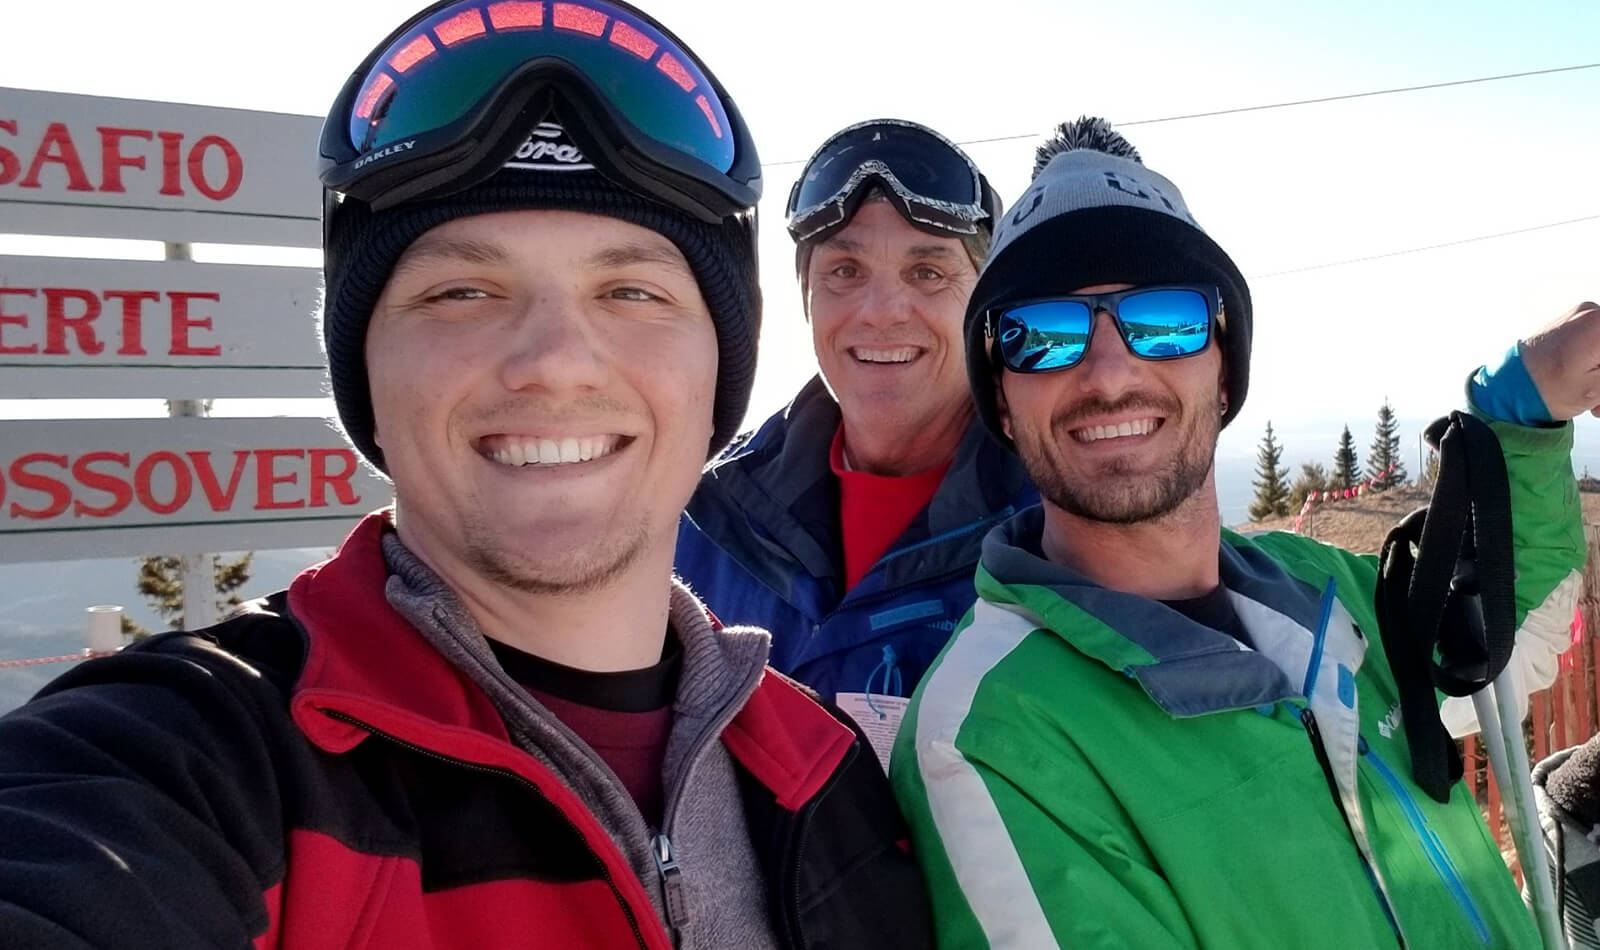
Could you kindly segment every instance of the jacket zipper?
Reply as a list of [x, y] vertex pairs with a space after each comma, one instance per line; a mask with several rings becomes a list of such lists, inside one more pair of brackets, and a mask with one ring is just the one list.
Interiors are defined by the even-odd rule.
[[[360, 720], [339, 711], [324, 709], [324, 713], [330, 717], [354, 726], [407, 750], [425, 757], [479, 773], [510, 778], [526, 788], [539, 798], [549, 803], [548, 797], [532, 782], [511, 770], [486, 766], [438, 753], [378, 729]], [[572, 818], [558, 807], [555, 809], [594, 859], [608, 887], [626, 916], [640, 950], [648, 950], [648, 946], [633, 910], [621, 893], [608, 868], [596, 849], [589, 842]]]
[[663, 908], [670, 937], [674, 946], [678, 945], [685, 929], [689, 914], [684, 891], [683, 872], [676, 860], [668, 829], [675, 830], [675, 820], [683, 789], [687, 787], [695, 770], [759, 684], [758, 680], [732, 702], [725, 706], [695, 738], [690, 758], [683, 768], [680, 780], [669, 791], [660, 831], [652, 839], [651, 844], [663, 897]]
[[1397, 918], [1387, 896], [1380, 885], [1375, 868], [1369, 866], [1366, 857], [1361, 851], [1352, 822], [1345, 808], [1331, 764], [1325, 749], [1321, 732], [1311, 708], [1308, 704], [1300, 710], [1300, 719], [1311, 743], [1316, 760], [1323, 773], [1326, 785], [1343, 820], [1352, 844], [1356, 848], [1358, 858], [1367, 873], [1374, 892], [1394, 932], [1398, 945], [1403, 948], [1408, 945], [1398, 925]]
[[673, 853], [671, 841], [665, 833], [659, 833], [653, 837], [652, 846], [658, 873], [664, 894], [664, 908], [668, 930], [674, 946], [678, 945], [681, 937], [681, 921], [687, 917], [687, 909], [684, 905], [681, 872]]
[[[913, 552], [942, 541], [992, 527], [1017, 512], [1013, 505], [998, 513], [904, 547], [886, 552], [876, 564], [882, 564], [899, 556]], [[817, 622], [813, 622], [813, 633], [842, 609], [860, 610], [904, 596], [905, 589], [884, 590], [852, 602], [849, 591], [843, 596], [833, 610], [829, 611]], [[969, 574], [973, 571], [970, 566], [963, 568], [959, 566], [939, 573], [916, 579], [913, 583], [917, 586], [931, 585], [965, 573]]]
[[957, 537], [991, 526], [1016, 514], [1015, 505], [1008, 505], [998, 513], [986, 516], [963, 526], [957, 527], [898, 549], [888, 551], [879, 559], [879, 563]]
[[1360, 743], [1359, 752], [1368, 758], [1400, 804], [1401, 809], [1439, 878], [1473, 928], [1482, 944], [1488, 946], [1492, 941], [1488, 928], [1453, 864], [1406, 787], [1376, 752], [1371, 750], [1363, 739]]

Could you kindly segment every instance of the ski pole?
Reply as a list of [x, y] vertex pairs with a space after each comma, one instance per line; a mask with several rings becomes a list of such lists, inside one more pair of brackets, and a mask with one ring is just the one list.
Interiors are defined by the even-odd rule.
[[1532, 910], [1544, 950], [1570, 950], [1563, 933], [1552, 887], [1552, 880], [1544, 846], [1537, 830], [1539, 826], [1526, 749], [1510, 671], [1509, 667], [1472, 697], [1494, 777], [1511, 805], [1506, 812], [1515, 850], [1531, 895]]

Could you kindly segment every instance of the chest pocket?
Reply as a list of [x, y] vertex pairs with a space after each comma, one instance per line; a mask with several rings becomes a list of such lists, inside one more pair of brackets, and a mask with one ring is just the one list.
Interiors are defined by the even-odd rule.
[[[854, 643], [826, 654], [797, 671], [799, 678], [826, 695], [844, 692], [909, 697], [949, 639], [965, 606], [955, 611], [942, 599], [932, 598], [894, 605], [874, 612], [862, 611], [847, 621], [855, 630]], [[846, 618], [835, 618], [829, 623], [842, 625]], [[830, 635], [825, 624], [822, 635]]]

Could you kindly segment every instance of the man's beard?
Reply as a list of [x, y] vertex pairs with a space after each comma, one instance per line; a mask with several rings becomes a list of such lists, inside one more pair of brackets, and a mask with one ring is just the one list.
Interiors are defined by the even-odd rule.
[[[1053, 417], [1047, 434], [1014, 425], [1016, 447], [1024, 467], [1044, 499], [1070, 514], [1094, 522], [1129, 525], [1159, 520], [1173, 513], [1204, 486], [1213, 466], [1220, 425], [1220, 413], [1186, 413], [1176, 401], [1135, 394], [1113, 403], [1094, 401], [1079, 404]], [[1060, 454], [1078, 444], [1069, 431], [1085, 418], [1122, 413], [1141, 408], [1154, 410], [1164, 416], [1163, 428], [1179, 426], [1177, 451], [1153, 471], [1137, 472], [1126, 459], [1119, 458], [1100, 463], [1096, 469], [1075, 479], [1067, 474]]]
[[609, 544], [596, 549], [576, 551], [542, 564], [518, 551], [488, 540], [494, 536], [485, 526], [468, 524], [466, 530], [468, 562], [483, 576], [505, 587], [533, 594], [547, 595], [591, 593], [603, 589], [622, 575], [639, 560], [649, 545], [650, 533], [641, 518], [639, 523]]

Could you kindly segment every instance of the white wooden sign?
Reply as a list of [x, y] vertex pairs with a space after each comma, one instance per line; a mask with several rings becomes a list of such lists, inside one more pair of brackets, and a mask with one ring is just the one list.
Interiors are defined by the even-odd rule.
[[99, 398], [315, 397], [322, 394], [323, 363], [314, 316], [321, 278], [316, 269], [0, 256], [0, 398]]
[[0, 232], [317, 247], [320, 243], [320, 202], [316, 158], [321, 119], [314, 117], [16, 89], [0, 87]]
[[181, 418], [146, 420], [0, 421], [0, 562], [15, 562], [337, 545], [361, 515], [391, 502], [391, 486], [368, 470], [328, 422], [314, 419]]

